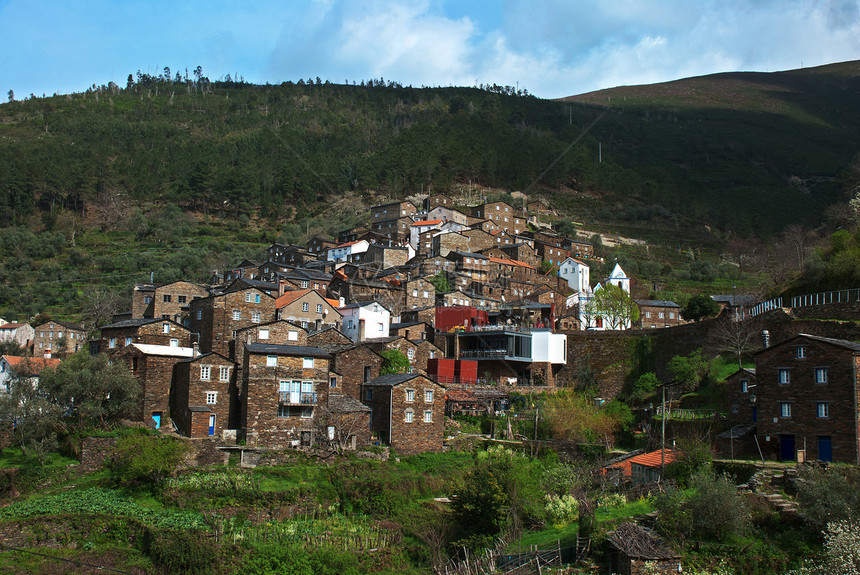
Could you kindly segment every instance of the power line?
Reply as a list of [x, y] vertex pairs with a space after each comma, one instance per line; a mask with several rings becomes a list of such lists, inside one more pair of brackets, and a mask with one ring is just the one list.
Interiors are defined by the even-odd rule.
[[76, 565], [89, 567], [108, 572], [117, 573], [125, 575], [135, 575], [137, 574], [127, 571], [123, 571], [100, 565], [92, 564], [76, 560], [63, 558], [37, 552], [27, 550], [2, 544], [0, 544], [0, 547], [21, 553], [33, 555], [47, 558], [62, 562], [71, 563]]

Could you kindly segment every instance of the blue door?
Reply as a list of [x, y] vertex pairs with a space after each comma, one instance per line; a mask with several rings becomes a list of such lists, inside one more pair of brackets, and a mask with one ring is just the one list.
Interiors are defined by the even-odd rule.
[[210, 414], [209, 419], [209, 436], [214, 436], [215, 432], [215, 427], [216, 415], [214, 414]]
[[755, 423], [757, 422], [757, 406], [752, 406], [752, 422]]
[[795, 440], [794, 435], [780, 435], [780, 459], [783, 461], [795, 461]]
[[822, 461], [832, 461], [832, 441], [831, 436], [818, 436], [818, 459]]
[[161, 422], [161, 418], [162, 412], [153, 412], [152, 415], [152, 419], [154, 420], [156, 429], [160, 428]]

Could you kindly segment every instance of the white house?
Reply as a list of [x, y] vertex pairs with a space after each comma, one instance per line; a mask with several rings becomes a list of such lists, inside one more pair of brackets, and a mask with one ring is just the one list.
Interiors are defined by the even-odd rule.
[[10, 392], [10, 380], [17, 376], [25, 377], [29, 378], [34, 387], [38, 387], [38, 381], [41, 371], [46, 368], [50, 368], [54, 369], [61, 363], [60, 359], [55, 358], [25, 357], [4, 355], [0, 357], [0, 392]]
[[0, 342], [13, 341], [23, 348], [30, 346], [35, 338], [35, 331], [33, 327], [26, 323], [17, 323], [13, 322], [0, 325]]
[[410, 245], [417, 251], [421, 235], [425, 232], [432, 230], [436, 230], [441, 229], [442, 225], [445, 222], [441, 219], [436, 219], [432, 220], [423, 220], [414, 222], [410, 228]]
[[390, 331], [391, 312], [386, 308], [377, 302], [371, 301], [367, 302], [359, 302], [340, 307], [338, 310], [343, 316], [342, 332], [353, 341], [357, 342], [377, 338], [389, 337]]
[[590, 269], [588, 265], [572, 257], [569, 257], [559, 264], [558, 273], [559, 277], [567, 280], [569, 287], [574, 290], [583, 294], [587, 294], [591, 292], [590, 281]]
[[370, 244], [366, 239], [342, 244], [328, 249], [327, 254], [327, 261], [343, 262], [350, 261], [360, 261], [360, 254], [366, 253]]

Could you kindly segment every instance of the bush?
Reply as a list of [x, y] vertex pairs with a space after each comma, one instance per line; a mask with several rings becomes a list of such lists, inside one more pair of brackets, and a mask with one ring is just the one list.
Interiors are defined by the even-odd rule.
[[578, 520], [579, 516], [579, 503], [577, 499], [570, 495], [564, 495], [560, 496], [548, 493], [545, 497], [545, 506], [547, 518], [555, 527], [560, 528], [570, 524]]
[[836, 521], [860, 521], [860, 471], [853, 469], [842, 469], [837, 467], [826, 469], [819, 469], [803, 467], [797, 482], [797, 499], [806, 522], [815, 531], [822, 531], [828, 523]]
[[122, 484], [145, 484], [156, 485], [161, 483], [173, 474], [190, 449], [189, 445], [178, 440], [161, 436], [141, 435], [136, 435], [119, 439], [107, 461], [107, 466], [112, 472], [115, 478]]
[[217, 563], [219, 555], [217, 546], [200, 531], [171, 531], [155, 533], [151, 530], [147, 530], [144, 536], [144, 550], [156, 566], [160, 567], [165, 573], [175, 574], [180, 573], [190, 575], [207, 575], [218, 572]]
[[673, 480], [680, 486], [685, 487], [689, 485], [692, 477], [698, 472], [708, 467], [712, 461], [713, 457], [708, 444], [690, 443], [681, 447], [680, 454], [674, 461], [666, 465], [666, 477]]

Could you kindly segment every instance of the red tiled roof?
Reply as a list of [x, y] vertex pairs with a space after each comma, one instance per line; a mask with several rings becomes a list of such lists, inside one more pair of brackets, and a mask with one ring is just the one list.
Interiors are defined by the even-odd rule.
[[9, 356], [3, 356], [10, 366], [17, 371], [25, 370], [29, 375], [38, 375], [44, 368], [56, 368], [62, 361], [57, 358], [45, 358], [31, 357]]
[[0, 329], [15, 329], [28, 324], [20, 323], [8, 323], [0, 325]]
[[[658, 467], [662, 464], [661, 451], [657, 450], [649, 453], [644, 453], [611, 465], [610, 467], [622, 469], [623, 475], [628, 476], [632, 475], [632, 467], [633, 463], [647, 467]], [[675, 460], [677, 456], [677, 452], [673, 450], [667, 449], [665, 453], [665, 463], [669, 463]]]
[[282, 308], [292, 303], [314, 290], [308, 289], [302, 289], [300, 290], [286, 292], [276, 300], [275, 305], [276, 309]]
[[443, 220], [439, 219], [438, 220], [434, 220], [418, 221], [413, 223], [412, 226], [436, 225], [443, 222]]

